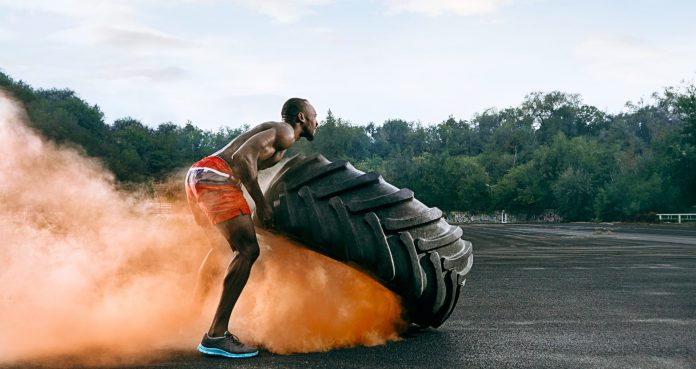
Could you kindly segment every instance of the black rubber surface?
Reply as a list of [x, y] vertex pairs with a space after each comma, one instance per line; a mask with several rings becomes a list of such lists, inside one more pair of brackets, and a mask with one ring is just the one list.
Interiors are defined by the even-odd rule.
[[448, 224], [439, 209], [426, 206], [414, 198], [414, 192], [406, 188], [399, 189], [388, 183], [377, 173], [363, 173], [345, 161], [330, 162], [321, 155], [297, 156], [287, 162], [272, 181], [265, 195], [274, 210], [273, 228], [298, 239], [314, 250], [368, 272], [384, 285], [400, 295], [410, 321], [424, 327], [438, 327], [448, 318], [456, 305], [462, 285], [473, 264], [472, 243], [462, 239], [462, 228]]

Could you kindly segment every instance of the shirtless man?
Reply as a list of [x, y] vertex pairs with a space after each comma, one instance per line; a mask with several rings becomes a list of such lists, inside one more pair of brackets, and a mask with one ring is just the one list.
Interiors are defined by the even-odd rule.
[[[228, 332], [228, 325], [232, 311], [248, 279], [253, 264], [259, 255], [259, 248], [249, 206], [243, 196], [241, 184], [247, 189], [256, 206], [259, 219], [263, 224], [268, 224], [272, 216], [272, 209], [266, 201], [258, 183], [258, 171], [273, 166], [281, 160], [287, 150], [302, 136], [312, 141], [317, 126], [316, 111], [306, 99], [292, 98], [284, 104], [281, 113], [283, 122], [268, 122], [260, 124], [237, 137], [219, 151], [193, 165], [186, 175], [186, 189], [189, 205], [197, 223], [205, 228], [209, 234], [215, 227], [226, 240], [234, 254], [226, 270], [221, 297], [211, 325], [198, 346], [198, 351], [205, 354], [236, 358], [254, 356], [258, 354], [257, 348], [245, 345], [235, 336]], [[199, 271], [199, 279], [193, 303], [201, 303], [207, 292], [219, 266], [219, 261], [226, 250], [220, 250], [213, 246], [204, 260]]]

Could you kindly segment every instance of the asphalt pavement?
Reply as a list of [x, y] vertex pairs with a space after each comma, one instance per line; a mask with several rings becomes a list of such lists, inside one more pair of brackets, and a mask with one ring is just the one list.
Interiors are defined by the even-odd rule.
[[162, 352], [161, 359], [148, 363], [146, 367], [181, 369], [190, 368], [543, 368], [696, 368], [696, 227], [692, 225], [628, 225], [614, 224], [504, 225], [462, 225], [466, 239], [473, 241], [475, 258], [474, 265], [456, 309], [448, 321], [438, 329], [412, 330], [402, 340], [376, 347], [335, 350], [330, 352], [284, 356], [263, 352], [257, 358], [233, 361], [202, 356], [192, 350], [184, 352]]

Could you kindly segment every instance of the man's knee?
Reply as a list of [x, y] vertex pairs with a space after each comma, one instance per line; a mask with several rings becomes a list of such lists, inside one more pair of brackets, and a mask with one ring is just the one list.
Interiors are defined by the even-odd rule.
[[237, 249], [239, 256], [251, 263], [255, 262], [258, 258], [260, 254], [260, 250], [257, 242], [244, 242], [242, 246], [241, 244]]

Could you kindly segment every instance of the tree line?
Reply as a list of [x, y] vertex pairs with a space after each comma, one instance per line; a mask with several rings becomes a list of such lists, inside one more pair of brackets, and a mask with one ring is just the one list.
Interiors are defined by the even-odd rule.
[[111, 124], [106, 124], [103, 113], [97, 105], [90, 105], [68, 89], [35, 89], [21, 81], [16, 81], [0, 71], [0, 88], [9, 92], [18, 100], [23, 103], [29, 117], [29, 124], [44, 136], [60, 144], [70, 145], [81, 150], [88, 155], [100, 159], [106, 167], [112, 171], [118, 181], [125, 183], [133, 183], [162, 180], [176, 170], [191, 164], [221, 147], [248, 128], [244, 127], [235, 129], [223, 128], [216, 131], [201, 130], [191, 122], [187, 122], [182, 126], [169, 122], [162, 123], [155, 127], [150, 127], [131, 117], [119, 118]]
[[[686, 82], [652, 95], [648, 101], [627, 104], [622, 113], [610, 114], [584, 103], [579, 95], [560, 92], [530, 93], [519, 106], [502, 109], [488, 109], [467, 120], [449, 118], [437, 124], [424, 124], [396, 119], [379, 123], [357, 124], [335, 116], [330, 110], [318, 127], [315, 141], [301, 140], [288, 154], [320, 152], [330, 160], [346, 159], [362, 171], [377, 171], [394, 185], [411, 188], [421, 202], [449, 211], [487, 212], [498, 210], [534, 215], [553, 208], [567, 221], [605, 220], [645, 220], [656, 212], [693, 212], [696, 199], [696, 85]], [[121, 183], [155, 182], [215, 151], [249, 127], [204, 131], [188, 121], [182, 126], [168, 121], [153, 128], [131, 117], [121, 118], [108, 125], [99, 106], [88, 104], [69, 89], [35, 89], [0, 72], [0, 88], [8, 91], [24, 104], [33, 127], [54, 141], [79, 147], [88, 155], [99, 158]]]

